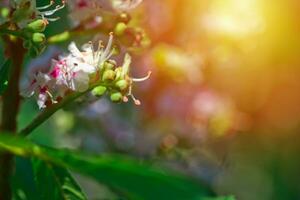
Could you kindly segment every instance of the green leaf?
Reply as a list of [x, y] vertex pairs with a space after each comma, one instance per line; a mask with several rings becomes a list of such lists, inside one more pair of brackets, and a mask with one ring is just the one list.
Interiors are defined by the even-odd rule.
[[65, 168], [57, 167], [38, 159], [32, 159], [33, 170], [37, 188], [39, 192], [40, 199], [47, 200], [85, 200], [87, 199], [81, 189], [76, 182]]
[[9, 71], [9, 67], [11, 63], [11, 61], [10, 60], [6, 60], [2, 65], [0, 69], [0, 95], [2, 95], [6, 89], [8, 85]]
[[40, 200], [37, 189], [36, 188], [33, 176], [32, 166], [30, 160], [19, 157], [16, 157], [15, 162], [15, 171], [11, 179], [12, 191], [14, 195], [13, 199], [18, 200]]
[[137, 199], [143, 200], [164, 199], [181, 200], [185, 199], [192, 200], [197, 200], [202, 199], [205, 197], [213, 196], [211, 191], [209, 189], [198, 182], [192, 179], [166, 169], [158, 168], [144, 162], [140, 162], [136, 160], [122, 156], [112, 155], [107, 155], [95, 156], [64, 150], [60, 150], [39, 146], [27, 140], [0, 134], [0, 150], [3, 149], [19, 156], [36, 157], [49, 163], [57, 165], [61, 167], [66, 167], [91, 177], [98, 181], [107, 185], [133, 200]]

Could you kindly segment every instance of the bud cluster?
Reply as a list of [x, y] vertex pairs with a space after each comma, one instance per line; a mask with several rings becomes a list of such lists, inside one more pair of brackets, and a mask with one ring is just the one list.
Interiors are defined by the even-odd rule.
[[131, 78], [129, 75], [129, 70], [131, 62], [131, 58], [129, 54], [126, 54], [124, 60], [123, 65], [121, 66], [117, 66], [115, 62], [113, 60], [109, 60], [105, 62], [102, 68], [101, 79], [102, 84], [92, 90], [92, 94], [99, 97], [103, 95], [103, 94], [107, 92], [110, 96], [111, 101], [114, 102], [126, 102], [128, 101], [128, 97], [131, 97], [134, 102], [137, 106], [141, 104], [139, 100], [135, 98], [133, 94], [132, 93], [132, 86], [133, 82], [137, 82], [147, 80], [150, 76], [150, 71], [147, 76], [139, 79], [135, 78]]
[[44, 50], [45, 46], [46, 38], [44, 34], [42, 33], [45, 29], [47, 25], [47, 21], [44, 19], [38, 19], [30, 23], [23, 29], [24, 36], [24, 42], [23, 44], [24, 48], [28, 49], [31, 56], [34, 57], [38, 55]]
[[23, 39], [23, 46], [29, 50], [30, 55], [35, 56], [41, 53], [45, 48], [45, 44], [46, 38], [43, 33], [50, 20], [51, 21], [54, 21], [58, 19], [57, 17], [50, 17], [54, 14], [65, 7], [65, 2], [66, 1], [62, 0], [62, 5], [58, 5], [54, 7], [55, 1], [51, 0], [49, 4], [41, 7], [36, 7], [36, 0], [12, 0], [5, 3], [0, 3], [1, 6], [0, 11], [0, 23], [2, 29], [9, 34], [14, 35]]

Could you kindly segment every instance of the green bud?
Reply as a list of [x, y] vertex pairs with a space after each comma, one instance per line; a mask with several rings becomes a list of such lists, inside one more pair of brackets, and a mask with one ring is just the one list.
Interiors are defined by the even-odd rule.
[[115, 35], [119, 36], [123, 35], [126, 29], [127, 29], [127, 25], [125, 23], [121, 22], [119, 22], [115, 27], [114, 31]]
[[111, 101], [114, 102], [121, 102], [121, 101], [123, 97], [123, 95], [119, 92], [114, 92], [116, 93], [112, 93], [110, 96]]
[[45, 29], [47, 25], [46, 21], [41, 19], [37, 19], [39, 20], [36, 20], [28, 24], [26, 28], [31, 31], [34, 32], [43, 32]]
[[127, 81], [123, 79], [118, 81], [115, 83], [115, 86], [121, 90], [122, 91], [127, 89], [129, 85], [128, 82], [129, 81]]
[[115, 61], [111, 60], [107, 61], [104, 63], [104, 68], [107, 69], [114, 69], [116, 65]]
[[92, 91], [92, 94], [95, 96], [100, 97], [106, 92], [107, 88], [103, 86], [97, 86], [99, 87], [95, 87]]
[[103, 81], [113, 81], [115, 79], [115, 75], [116, 75], [114, 71], [109, 69], [109, 70], [104, 71], [102, 78]]
[[49, 38], [48, 41], [50, 43], [56, 43], [63, 42], [69, 39], [70, 37], [70, 32], [66, 31], [65, 32], [55, 35]]
[[1, 17], [5, 18], [9, 17], [9, 12], [11, 11], [7, 8], [2, 8], [0, 12], [1, 13]]
[[43, 43], [46, 39], [44, 34], [40, 33], [34, 33], [32, 36], [32, 40], [33, 42], [38, 44]]

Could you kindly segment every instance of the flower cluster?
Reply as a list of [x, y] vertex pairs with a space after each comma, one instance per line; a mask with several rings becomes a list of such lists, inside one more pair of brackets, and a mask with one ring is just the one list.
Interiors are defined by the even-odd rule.
[[105, 49], [100, 41], [97, 50], [95, 50], [91, 41], [83, 46], [81, 52], [77, 47], [73, 41], [69, 46], [69, 54], [62, 56], [57, 60], [53, 60], [51, 67], [47, 72], [38, 71], [33, 75], [29, 88], [25, 91], [24, 95], [29, 96], [35, 95], [37, 97], [37, 101], [39, 108], [44, 108], [59, 101], [71, 92], [85, 92], [91, 90], [95, 96], [101, 96], [107, 92], [113, 102], [127, 102], [129, 96], [133, 99], [136, 105], [140, 105], [140, 101], [135, 98], [132, 93], [132, 83], [134, 82], [143, 81], [149, 78], [150, 72], [146, 77], [138, 79], [129, 77], [129, 71], [131, 62], [131, 58], [129, 54], [125, 55], [123, 66], [117, 67], [115, 60], [110, 59], [113, 54], [112, 45], [113, 41], [113, 35], [111, 34]]

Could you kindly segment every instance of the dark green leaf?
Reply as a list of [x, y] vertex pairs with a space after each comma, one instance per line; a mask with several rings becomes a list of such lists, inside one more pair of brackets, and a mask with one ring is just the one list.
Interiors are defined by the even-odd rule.
[[19, 157], [16, 157], [15, 162], [15, 171], [11, 179], [12, 188], [14, 196], [14, 198], [12, 199], [19, 200], [40, 200], [35, 184], [33, 176], [32, 166], [30, 160]]
[[117, 191], [122, 193], [131, 199], [151, 200], [155, 199], [190, 200], [199, 200], [212, 195], [209, 189], [192, 179], [172, 172], [169, 170], [151, 166], [150, 164], [142, 163], [130, 158], [127, 158], [115, 155], [110, 155], [92, 156], [80, 153], [73, 152], [65, 150], [60, 150], [39, 146], [30, 142], [30, 141], [18, 138], [14, 138], [1, 134], [0, 135], [0, 149], [6, 150], [20, 156], [32, 156], [43, 160], [48, 163], [52, 163], [62, 167], [66, 167], [89, 176], [102, 183], [106, 184]]
[[38, 159], [32, 159], [32, 163], [36, 185], [40, 195], [40, 199], [47, 200], [85, 200], [87, 199], [75, 181], [69, 173], [65, 168], [57, 167]]
[[6, 89], [8, 84], [9, 71], [9, 67], [11, 62], [10, 60], [6, 60], [2, 65], [0, 69], [0, 94], [1, 96]]

